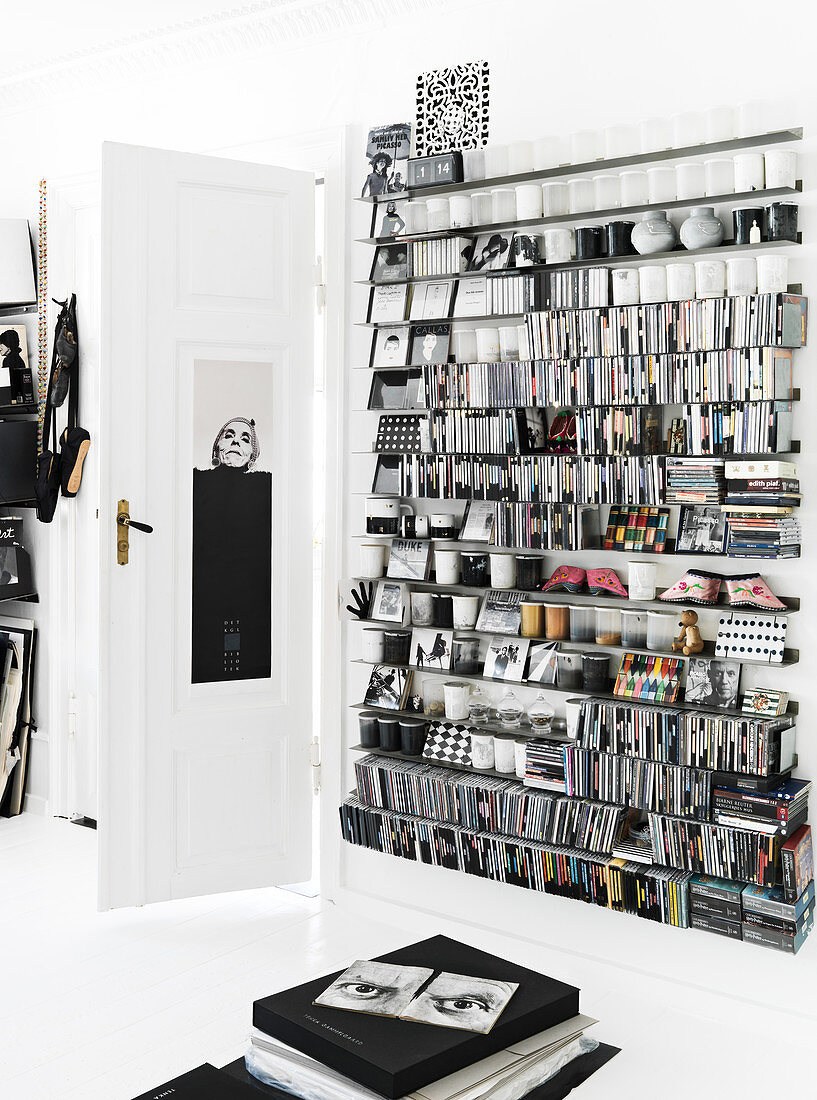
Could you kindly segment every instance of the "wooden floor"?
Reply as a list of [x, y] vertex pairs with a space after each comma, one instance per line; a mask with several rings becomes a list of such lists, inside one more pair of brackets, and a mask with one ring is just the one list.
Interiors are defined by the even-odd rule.
[[[363, 957], [369, 957], [429, 933], [407, 914], [401, 928], [347, 914], [324, 902], [275, 889], [191, 900], [104, 914], [95, 912], [96, 833], [66, 823], [25, 815], [12, 821], [0, 820], [0, 912], [4, 937], [0, 973], [0, 1096], [5, 1100], [126, 1100], [206, 1060], [221, 1066], [244, 1052], [253, 999]], [[812, 1058], [814, 1022], [794, 1016], [765, 1012], [704, 994], [681, 1004], [666, 983], [647, 981], [618, 989], [574, 961], [584, 1011], [599, 1018], [596, 1036], [624, 1050], [576, 1093], [577, 1100], [712, 1097], [751, 1099], [785, 1091], [786, 1095], [817, 1096]], [[513, 956], [513, 941], [469, 933], [469, 941]], [[565, 977], [565, 956], [543, 952], [534, 965]]]

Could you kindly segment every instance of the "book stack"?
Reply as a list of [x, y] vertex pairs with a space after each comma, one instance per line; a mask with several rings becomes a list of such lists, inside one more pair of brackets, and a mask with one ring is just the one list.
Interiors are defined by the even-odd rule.
[[808, 811], [808, 799], [812, 784], [807, 780], [789, 779], [780, 787], [764, 792], [752, 792], [739, 788], [716, 786], [712, 792], [712, 810], [717, 824], [755, 831], [769, 836], [788, 837], [805, 822]]
[[685, 458], [666, 457], [666, 484], [664, 504], [720, 504], [725, 498], [724, 459]]
[[792, 901], [787, 901], [782, 886], [760, 887], [749, 884], [743, 890], [741, 896], [743, 916], [743, 940], [790, 954], [796, 954], [802, 946], [813, 927], [814, 920], [815, 898], [813, 878], [799, 897]]
[[731, 938], [742, 939], [742, 922], [743, 916], [742, 899], [743, 884], [705, 874], [697, 874], [692, 876], [689, 883], [690, 923], [692, 927]]
[[563, 742], [545, 739], [534, 739], [526, 741], [526, 767], [524, 785], [564, 794], [566, 788], [565, 773], [565, 746]]
[[795, 463], [772, 460], [767, 462], [727, 462], [726, 467], [726, 494], [723, 510], [727, 515], [727, 554], [734, 557], [790, 558], [800, 555], [801, 528], [795, 513], [801, 502], [800, 486]]
[[655, 507], [632, 507], [615, 505], [610, 508], [604, 542], [604, 549], [617, 551], [661, 553], [665, 550], [667, 529], [669, 520], [669, 510]]

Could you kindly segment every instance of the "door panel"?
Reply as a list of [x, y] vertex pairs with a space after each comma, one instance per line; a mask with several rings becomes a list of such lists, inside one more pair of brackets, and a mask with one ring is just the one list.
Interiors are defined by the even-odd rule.
[[[310, 876], [312, 794], [308, 750], [311, 734], [311, 474], [313, 179], [308, 173], [107, 143], [103, 154], [103, 407], [102, 412], [101, 621], [105, 651], [101, 683], [100, 904], [110, 906], [303, 880]], [[129, 565], [116, 565], [115, 512], [118, 499], [128, 499], [132, 518], [153, 525], [152, 535], [130, 530]]]

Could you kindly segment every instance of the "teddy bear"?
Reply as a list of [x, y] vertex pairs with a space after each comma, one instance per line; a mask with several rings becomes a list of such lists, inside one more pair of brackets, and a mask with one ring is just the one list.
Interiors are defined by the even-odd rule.
[[686, 656], [701, 652], [705, 647], [699, 630], [697, 626], [698, 616], [696, 612], [691, 610], [683, 610], [681, 617], [680, 625], [682, 629], [677, 639], [672, 644], [672, 652], [680, 651]]

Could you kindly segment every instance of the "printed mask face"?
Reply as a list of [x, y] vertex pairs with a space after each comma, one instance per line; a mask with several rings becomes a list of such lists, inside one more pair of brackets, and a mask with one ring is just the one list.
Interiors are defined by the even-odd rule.
[[434, 971], [424, 968], [389, 964], [372, 961], [357, 961], [335, 980], [315, 1001], [316, 1005], [388, 1016], [399, 1016]]
[[489, 1032], [517, 989], [514, 983], [443, 973], [438, 976], [414, 1001], [403, 1014], [403, 1019], [472, 1031], [484, 1034]]
[[227, 424], [220, 437], [217, 446], [217, 453], [220, 465], [234, 467], [244, 467], [248, 465], [252, 456], [253, 447], [252, 434], [248, 426], [239, 421], [234, 421]]

